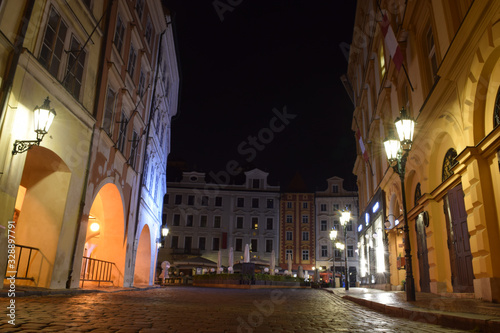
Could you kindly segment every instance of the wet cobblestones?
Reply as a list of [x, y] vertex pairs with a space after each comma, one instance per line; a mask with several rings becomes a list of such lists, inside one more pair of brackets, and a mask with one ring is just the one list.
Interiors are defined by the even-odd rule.
[[[35, 296], [16, 298], [16, 326], [9, 325], [8, 318], [5, 314], [0, 323], [0, 331], [5, 332], [173, 332], [177, 333], [208, 332], [340, 332], [466, 332], [389, 316], [371, 310], [321, 290], [306, 289], [245, 290], [184, 287], [169, 287], [142, 291], [129, 291], [114, 293], [100, 293], [73, 295]], [[0, 302], [7, 304], [8, 298], [0, 298]]]

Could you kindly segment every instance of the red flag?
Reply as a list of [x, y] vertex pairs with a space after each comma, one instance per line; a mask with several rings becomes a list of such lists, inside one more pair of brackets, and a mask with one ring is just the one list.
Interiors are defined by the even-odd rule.
[[393, 30], [388, 19], [386, 14], [383, 14], [383, 19], [380, 23], [381, 30], [388, 50], [398, 71], [401, 67], [403, 63], [403, 55], [400, 48]]
[[359, 128], [356, 132], [356, 137], [359, 143], [364, 160], [368, 163], [369, 161], [368, 153], [365, 148], [361, 135]]

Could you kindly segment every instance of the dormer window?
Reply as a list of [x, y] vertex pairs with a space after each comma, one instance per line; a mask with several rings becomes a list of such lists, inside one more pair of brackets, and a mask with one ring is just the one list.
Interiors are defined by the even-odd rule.
[[257, 189], [260, 188], [260, 179], [252, 179], [252, 187], [253, 189]]
[[339, 187], [338, 189], [338, 185], [332, 185], [332, 193], [338, 193]]

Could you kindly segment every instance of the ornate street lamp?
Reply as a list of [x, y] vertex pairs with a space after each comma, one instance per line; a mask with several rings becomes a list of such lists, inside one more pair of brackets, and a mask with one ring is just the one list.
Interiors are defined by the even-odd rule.
[[349, 276], [347, 260], [347, 225], [350, 219], [350, 212], [346, 210], [345, 210], [341, 212], [340, 223], [343, 226], [344, 230], [344, 237], [345, 249], [346, 249], [344, 253], [345, 255], [345, 290], [348, 291], [349, 289]]
[[403, 106], [400, 113], [400, 117], [396, 118], [395, 125], [398, 133], [399, 139], [398, 141], [391, 132], [390, 136], [384, 142], [384, 144], [389, 164], [400, 177], [402, 194], [402, 203], [403, 207], [404, 225], [403, 229], [404, 233], [406, 265], [406, 297], [407, 301], [416, 301], [415, 288], [412, 270], [411, 251], [407, 213], [404, 182], [406, 162], [413, 142], [413, 138], [415, 123]]
[[[335, 278], [335, 253], [333, 253], [332, 260], [333, 264], [333, 268], [332, 287], [334, 288], [336, 287]], [[333, 242], [336, 240], [338, 231], [334, 229], [333, 228], [330, 232], [330, 238], [332, 241]]]
[[48, 96], [41, 107], [36, 106], [34, 110], [34, 130], [37, 135], [37, 140], [16, 140], [14, 143], [14, 147], [12, 153], [14, 155], [19, 153], [23, 153], [35, 145], [40, 145], [41, 141], [42, 141], [44, 136], [48, 131], [56, 114], [55, 110], [50, 108], [50, 101]]
[[169, 232], [169, 230], [167, 226], [165, 225], [164, 225], [161, 230], [162, 234], [163, 237], [167, 237], [167, 236]]

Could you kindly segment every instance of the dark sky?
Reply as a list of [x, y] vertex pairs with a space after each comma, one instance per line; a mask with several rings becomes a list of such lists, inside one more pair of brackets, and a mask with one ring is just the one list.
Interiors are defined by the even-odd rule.
[[[347, 71], [346, 46], [351, 43], [356, 0], [197, 0], [165, 0], [174, 17], [181, 82], [180, 104], [178, 114], [172, 122], [171, 154], [168, 161], [185, 161], [188, 169], [219, 174], [228, 170], [227, 163], [240, 166], [245, 170], [255, 166], [268, 172], [271, 184], [285, 186], [298, 171], [311, 190], [325, 190], [327, 177], [338, 176], [344, 178], [348, 189], [355, 189], [355, 178], [352, 173], [355, 157], [355, 138], [351, 128], [353, 107], [339, 77]], [[170, 180], [178, 174], [170, 166], [167, 174]]]

